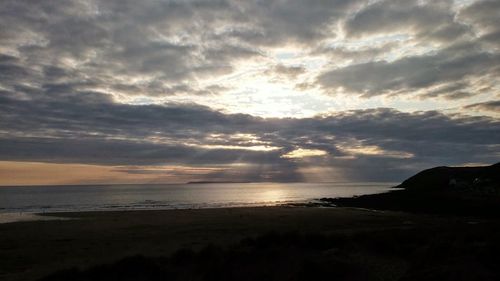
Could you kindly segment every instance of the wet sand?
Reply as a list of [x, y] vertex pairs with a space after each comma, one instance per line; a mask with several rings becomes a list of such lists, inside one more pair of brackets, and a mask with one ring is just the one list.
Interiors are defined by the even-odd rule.
[[341, 233], [346, 235], [384, 231], [389, 232], [400, 230], [417, 230], [432, 232], [440, 229], [458, 226], [467, 228], [491, 222], [474, 219], [409, 214], [398, 212], [386, 212], [347, 208], [266, 207], [246, 208], [146, 211], [94, 212], [43, 214], [43, 216], [70, 218], [66, 220], [55, 220], [20, 222], [0, 224], [0, 280], [35, 280], [58, 270], [74, 267], [82, 268], [105, 263], [111, 263], [128, 256], [141, 255], [149, 257], [166, 256], [182, 248], [198, 250], [210, 244], [221, 246], [232, 244], [249, 237], [255, 237], [269, 233], [296, 233], [328, 235]]
[[0, 224], [19, 222], [35, 221], [42, 220], [64, 220], [67, 218], [52, 216], [44, 216], [39, 214], [33, 213], [24, 213], [20, 212], [22, 213], [0, 213]]

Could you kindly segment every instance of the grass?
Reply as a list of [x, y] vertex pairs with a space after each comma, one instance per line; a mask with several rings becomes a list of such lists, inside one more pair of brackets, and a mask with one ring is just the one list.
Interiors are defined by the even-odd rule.
[[40, 280], [47, 281], [72, 280], [78, 281], [121, 280], [125, 281], [140, 280], [148, 281], [165, 280], [301, 280], [429, 280], [500, 280], [500, 235], [500, 225], [495, 222], [476, 224], [461, 224], [427, 228], [368, 231], [351, 234], [334, 234], [328, 235], [303, 232], [270, 233], [253, 238], [247, 238], [237, 243], [225, 246], [209, 245], [198, 251], [187, 248], [181, 249], [169, 256], [159, 257], [134, 256], [123, 259], [115, 263], [97, 266], [81, 270], [76, 268], [61, 271]]

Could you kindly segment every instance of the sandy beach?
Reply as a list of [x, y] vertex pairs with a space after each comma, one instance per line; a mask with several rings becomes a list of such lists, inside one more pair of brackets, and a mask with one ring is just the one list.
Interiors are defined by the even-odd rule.
[[[35, 280], [59, 270], [75, 267], [84, 269], [96, 265], [115, 262], [125, 257], [139, 255], [150, 257], [167, 256], [182, 248], [186, 248], [197, 251], [211, 244], [222, 247], [236, 243], [245, 238], [256, 237], [270, 233], [292, 233], [322, 235], [351, 235], [376, 233], [415, 232], [429, 234], [457, 228], [475, 228], [492, 222], [472, 219], [414, 215], [397, 212], [387, 212], [345, 208], [266, 207], [248, 208], [148, 211], [61, 213], [43, 215], [70, 218], [65, 220], [31, 221], [0, 224], [0, 279], [5, 281], [14, 280]], [[391, 234], [383, 239], [391, 239]]]

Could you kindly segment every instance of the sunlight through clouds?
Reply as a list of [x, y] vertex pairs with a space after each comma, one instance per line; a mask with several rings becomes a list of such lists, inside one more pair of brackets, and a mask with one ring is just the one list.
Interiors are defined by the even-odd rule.
[[[335, 173], [340, 178], [399, 179], [421, 168], [436, 165], [458, 165], [471, 162], [483, 163], [496, 162], [499, 151], [500, 79], [500, 2], [492, 0], [420, 1], [381, 0], [321, 1], [297, 0], [271, 1], [201, 0], [88, 0], [48, 1], [6, 0], [0, 3], [0, 161], [12, 162], [12, 167], [20, 167], [22, 162], [52, 165], [90, 165], [103, 181], [114, 181], [118, 172], [110, 167], [143, 167], [121, 169], [127, 179], [179, 182], [194, 177], [198, 180], [237, 178], [244, 181], [302, 181], [311, 179], [310, 173], [317, 175]], [[163, 167], [177, 167], [178, 179], [162, 174]], [[202, 168], [215, 170], [199, 174], [192, 171]], [[47, 167], [34, 165], [42, 172]]]
[[327, 155], [327, 152], [323, 151], [324, 150], [310, 149], [306, 149], [300, 148], [292, 151], [281, 156], [284, 158], [299, 158], [314, 157], [323, 156]]

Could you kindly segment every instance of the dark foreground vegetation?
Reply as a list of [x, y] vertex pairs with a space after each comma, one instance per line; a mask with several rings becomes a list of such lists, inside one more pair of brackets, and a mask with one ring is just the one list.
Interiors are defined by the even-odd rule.
[[288, 233], [284, 234], [269, 234], [255, 238], [249, 238], [228, 247], [209, 246], [199, 251], [183, 249], [168, 257], [152, 257], [136, 256], [127, 258], [112, 264], [97, 266], [85, 270], [71, 269], [59, 272], [42, 279], [46, 281], [72, 280], [76, 281], [145, 280], [313, 280], [455, 280], [500, 280], [500, 228], [498, 224], [483, 223], [475, 225], [458, 224], [441, 228], [403, 229], [388, 231], [370, 231], [353, 234], [348, 233], [327, 235]]

